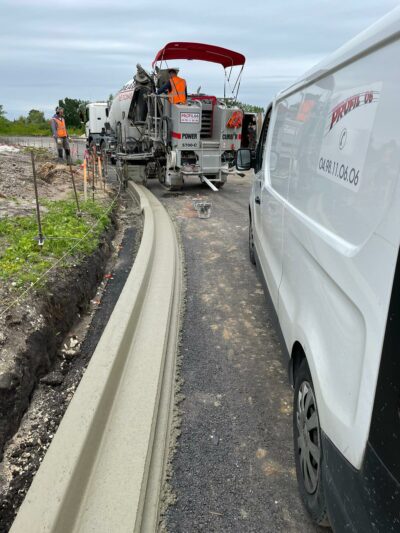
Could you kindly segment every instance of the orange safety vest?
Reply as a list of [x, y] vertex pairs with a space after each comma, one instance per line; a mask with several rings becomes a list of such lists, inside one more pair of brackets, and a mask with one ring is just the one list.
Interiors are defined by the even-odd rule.
[[53, 117], [54, 122], [55, 121], [57, 128], [57, 137], [59, 138], [63, 138], [67, 137], [67, 132], [64, 118], [57, 118]]
[[181, 103], [186, 104], [186, 82], [184, 79], [177, 76], [173, 76], [175, 77], [170, 78], [171, 89], [168, 93], [169, 102], [172, 104], [176, 104]]

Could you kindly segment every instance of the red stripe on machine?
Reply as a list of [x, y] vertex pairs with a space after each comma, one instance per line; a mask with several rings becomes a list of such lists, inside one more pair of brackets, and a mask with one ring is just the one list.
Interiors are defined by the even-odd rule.
[[180, 139], [182, 138], [182, 134], [181, 133], [173, 132], [171, 134], [173, 138]]

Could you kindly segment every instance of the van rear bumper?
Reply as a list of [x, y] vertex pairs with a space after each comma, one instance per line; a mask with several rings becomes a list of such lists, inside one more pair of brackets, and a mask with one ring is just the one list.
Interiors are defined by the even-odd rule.
[[340, 533], [344, 532], [365, 533], [387, 533], [400, 531], [400, 484], [386, 468], [377, 455], [369, 442], [366, 448], [363, 464], [361, 470], [356, 470], [344, 457], [326, 435], [322, 432], [322, 441], [324, 457], [324, 467], [323, 474], [325, 494], [327, 502], [329, 518], [334, 531]]

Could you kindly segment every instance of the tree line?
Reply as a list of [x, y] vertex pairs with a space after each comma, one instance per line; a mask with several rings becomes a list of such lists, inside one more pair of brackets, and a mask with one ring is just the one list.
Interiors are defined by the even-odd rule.
[[[7, 119], [7, 113], [3, 105], [0, 104], [0, 135], [40, 135], [42, 136], [51, 135], [50, 120], [45, 118], [44, 112], [37, 109], [31, 109], [26, 116], [21, 115], [18, 119], [12, 120]], [[83, 100], [75, 99], [67, 97], [59, 101], [57, 105], [64, 108], [64, 115], [67, 127], [70, 134], [80, 134], [84, 133], [84, 126], [81, 119], [84, 114], [85, 107], [90, 102]]]
[[[37, 109], [31, 109], [25, 117], [21, 115], [18, 119], [12, 120], [8, 120], [6, 116], [6, 112], [3, 105], [0, 104], [0, 135], [16, 135], [27, 136], [31, 135], [50, 136], [51, 130], [49, 120], [45, 118], [44, 112]], [[69, 134], [79, 135], [84, 133], [84, 125], [81, 120], [85, 115], [85, 107], [89, 102], [85, 100], [75, 99], [67, 97], [58, 101], [58, 105], [64, 108], [64, 116]], [[263, 108], [258, 106], [237, 102], [231, 104], [238, 105], [246, 112], [264, 112]], [[108, 101], [112, 101], [112, 96], [111, 94]]]

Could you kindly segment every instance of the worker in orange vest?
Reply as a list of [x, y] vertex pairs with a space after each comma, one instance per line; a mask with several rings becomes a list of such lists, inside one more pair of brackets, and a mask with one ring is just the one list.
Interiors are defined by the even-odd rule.
[[185, 104], [187, 100], [187, 88], [186, 81], [182, 78], [178, 77], [176, 70], [170, 68], [169, 73], [169, 81], [163, 85], [160, 89], [157, 90], [157, 94], [167, 93], [170, 104]]
[[70, 149], [67, 131], [65, 123], [64, 114], [64, 109], [61, 107], [57, 107], [56, 112], [53, 116], [51, 120], [51, 127], [53, 136], [56, 142], [57, 149], [59, 161], [62, 162], [63, 160], [63, 150], [65, 150], [66, 159], [67, 163], [71, 163], [70, 156]]

